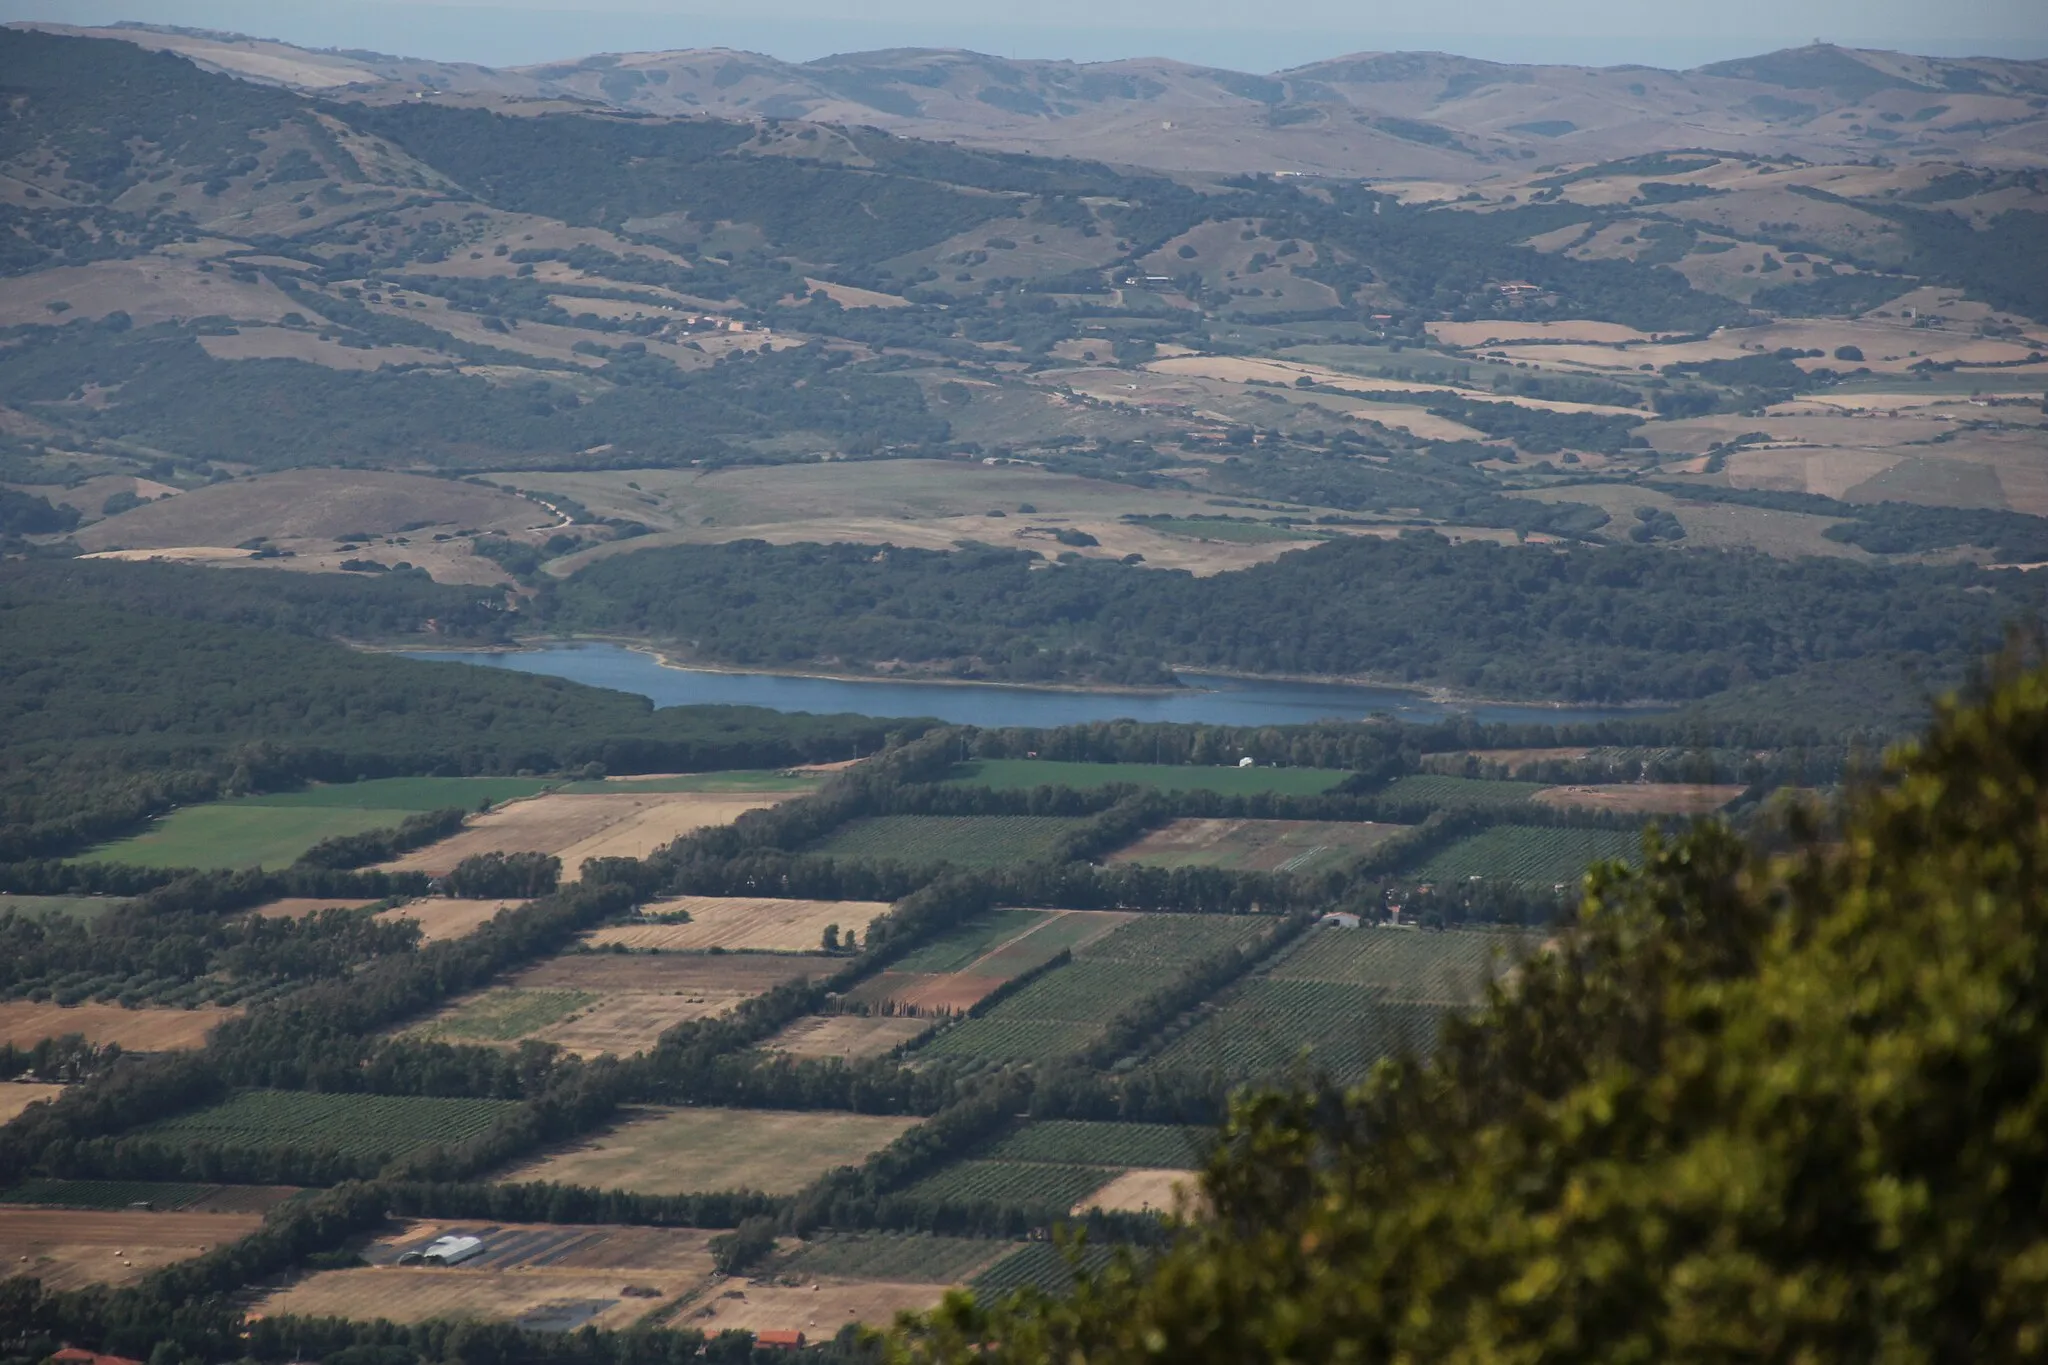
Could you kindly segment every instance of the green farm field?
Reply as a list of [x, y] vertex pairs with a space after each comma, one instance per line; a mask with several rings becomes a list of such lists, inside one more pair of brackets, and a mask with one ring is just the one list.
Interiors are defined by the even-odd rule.
[[149, 1203], [156, 1210], [171, 1211], [187, 1207], [219, 1187], [213, 1185], [182, 1182], [108, 1181], [30, 1178], [0, 1193], [0, 1203], [98, 1210], [122, 1210], [139, 1203]]
[[891, 964], [891, 969], [902, 972], [945, 973], [965, 970], [999, 946], [1022, 937], [1053, 918], [1049, 912], [1025, 909], [1000, 909], [976, 916]]
[[983, 1202], [1044, 1208], [1061, 1215], [1086, 1196], [1099, 1189], [1122, 1172], [1119, 1168], [974, 1159], [953, 1162], [901, 1191], [907, 1198], [969, 1204]]
[[1110, 856], [1108, 861], [1166, 868], [1211, 867], [1230, 870], [1292, 872], [1322, 870], [1355, 859], [1406, 830], [1408, 826], [1388, 823], [1210, 818], [1182, 818], [1150, 831]]
[[451, 1012], [413, 1030], [412, 1036], [445, 1041], [500, 1042], [515, 1041], [557, 1022], [602, 998], [595, 993], [572, 989], [532, 989], [501, 988], [484, 993]]
[[[1029, 1288], [1055, 1295], [1070, 1292], [1075, 1282], [1073, 1267], [1065, 1248], [1049, 1242], [1032, 1242], [1024, 1245], [976, 1277], [969, 1286], [978, 1294], [992, 1301], [1016, 1290]], [[1080, 1260], [1083, 1271], [1090, 1274], [1099, 1273], [1111, 1264], [1117, 1253], [1117, 1248], [1105, 1245], [1092, 1245], [1081, 1249]]]
[[1423, 804], [1442, 809], [1486, 809], [1526, 806], [1535, 793], [1543, 789], [1544, 784], [1531, 782], [1498, 781], [1430, 774], [1400, 776], [1375, 794], [1385, 799]]
[[1446, 1013], [1480, 1003], [1488, 982], [1535, 946], [1523, 936], [1468, 931], [1430, 932], [1416, 930], [1324, 927], [1305, 934], [1256, 975], [1225, 992], [1206, 1013], [1173, 1038], [1149, 1065], [1160, 1070], [1201, 1072], [1232, 1082], [1279, 1074], [1301, 1062], [1341, 1083], [1355, 1083], [1380, 1059], [1402, 1052], [1426, 1053], [1435, 1046]]
[[480, 1137], [521, 1107], [514, 1101], [251, 1090], [215, 1105], [155, 1122], [134, 1131], [133, 1135], [174, 1144], [197, 1143], [229, 1148], [331, 1149], [345, 1156], [389, 1160], [431, 1147]]
[[1164, 791], [1204, 790], [1228, 794], [1316, 795], [1328, 791], [1350, 776], [1347, 771], [1330, 769], [1253, 767], [1127, 763], [1097, 763], [1023, 759], [984, 759], [956, 765], [948, 782], [1002, 790], [1029, 790], [1043, 785], [1083, 790], [1117, 784], [1132, 784]]
[[1060, 840], [1087, 822], [1081, 818], [1046, 816], [886, 816], [855, 818], [806, 850], [823, 856], [917, 865], [949, 864], [966, 869], [986, 869], [1051, 859]]
[[0, 895], [0, 916], [12, 913], [30, 916], [55, 915], [83, 922], [93, 921], [123, 900], [119, 896], [60, 896]]
[[1011, 1062], [1047, 1059], [1087, 1047], [1110, 1022], [1140, 1000], [1166, 986], [1195, 963], [1225, 949], [1254, 941], [1271, 927], [1252, 917], [1146, 914], [1076, 951], [1072, 961], [1039, 977], [981, 1015], [963, 1021], [936, 1034], [917, 1054]]
[[243, 797], [183, 808], [152, 822], [144, 832], [88, 850], [80, 859], [136, 866], [204, 868], [285, 867], [323, 839], [395, 826], [409, 814], [454, 807], [469, 809], [539, 793], [551, 784], [541, 779], [409, 777], [312, 786], [297, 791]]
[[424, 776], [364, 780], [360, 782], [313, 785], [295, 791], [251, 796], [217, 804], [270, 807], [315, 808], [341, 807], [387, 811], [427, 811], [458, 807], [475, 809], [487, 802], [494, 804], [537, 794], [555, 785], [546, 779], [511, 777], [443, 777]]
[[1011, 1243], [973, 1238], [930, 1235], [882, 1234], [850, 1235], [819, 1234], [773, 1265], [773, 1271], [807, 1280], [829, 1277], [915, 1283], [956, 1283], [965, 1281], [1014, 1249]]
[[285, 868], [321, 840], [396, 825], [408, 811], [330, 806], [271, 806], [223, 802], [181, 809], [152, 822], [145, 832], [87, 850], [80, 859], [147, 867], [202, 868]]
[[1534, 886], [1575, 885], [1592, 863], [1611, 859], [1635, 866], [1641, 862], [1641, 836], [1631, 831], [1581, 828], [1499, 825], [1455, 842], [1403, 876], [1421, 882], [1454, 883], [1476, 878]]
[[1198, 1165], [1204, 1153], [1205, 1132], [1168, 1124], [1058, 1120], [1043, 1120], [1025, 1124], [976, 1154], [986, 1160], [1131, 1168], [1184, 1169]]

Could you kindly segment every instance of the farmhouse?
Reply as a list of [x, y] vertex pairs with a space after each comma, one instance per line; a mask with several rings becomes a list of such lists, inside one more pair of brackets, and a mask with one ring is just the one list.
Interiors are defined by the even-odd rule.
[[755, 1347], [762, 1348], [784, 1350], [802, 1349], [805, 1344], [805, 1335], [802, 1331], [791, 1329], [771, 1329], [760, 1332], [755, 1339]]

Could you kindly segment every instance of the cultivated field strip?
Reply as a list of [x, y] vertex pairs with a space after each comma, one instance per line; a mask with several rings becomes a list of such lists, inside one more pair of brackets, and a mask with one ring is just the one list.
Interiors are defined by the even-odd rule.
[[1408, 828], [1390, 823], [1187, 817], [1171, 821], [1109, 855], [1107, 861], [1168, 868], [1211, 867], [1234, 871], [1292, 872], [1335, 866], [1364, 854]]
[[1228, 948], [1250, 944], [1270, 930], [1271, 924], [1253, 917], [1149, 914], [1131, 917], [1112, 932], [1076, 951], [1072, 961], [1040, 976], [981, 1015], [945, 1029], [918, 1050], [921, 1056], [1023, 1061], [1069, 1054], [1088, 1046], [1107, 1024], [1196, 962]]
[[549, 1154], [499, 1174], [506, 1184], [536, 1181], [666, 1195], [749, 1189], [790, 1195], [835, 1166], [856, 1165], [915, 1125], [916, 1118], [819, 1111], [771, 1111], [703, 1107], [670, 1109], [650, 1108], [627, 1110], [607, 1128], [574, 1141]]
[[930, 816], [889, 815], [856, 818], [829, 834], [806, 851], [824, 856], [916, 866], [947, 864], [965, 869], [988, 869], [1046, 860], [1051, 857], [1060, 840], [1087, 823], [1084, 818], [1052, 816]]
[[1056, 1209], [1062, 1213], [1121, 1173], [1117, 1168], [970, 1159], [951, 1164], [901, 1190], [904, 1197], [960, 1204], [991, 1203]]
[[158, 1051], [197, 1048], [214, 1026], [241, 1013], [240, 1009], [211, 1007], [129, 1009], [107, 1004], [79, 1004], [70, 1006], [24, 1001], [0, 1003], [0, 1043], [28, 1047], [43, 1039], [79, 1034], [96, 1044], [117, 1044], [127, 1051]]
[[[363, 1249], [364, 1267], [318, 1272], [266, 1295], [256, 1306], [265, 1315], [295, 1314], [413, 1322], [440, 1317], [500, 1319], [533, 1329], [564, 1331], [584, 1326], [621, 1328], [647, 1313], [650, 1302], [671, 1302], [694, 1291], [710, 1277], [709, 1231], [601, 1225], [498, 1224], [485, 1221], [417, 1221]], [[483, 1254], [449, 1268], [401, 1267], [395, 1263], [403, 1252], [421, 1249], [441, 1235], [474, 1235], [484, 1242]], [[655, 1300], [622, 1293], [627, 1284], [655, 1289]]]
[[586, 935], [584, 942], [596, 949], [619, 945], [635, 951], [688, 951], [718, 948], [730, 951], [816, 951], [820, 946], [824, 928], [836, 924], [842, 931], [865, 932], [868, 925], [891, 910], [887, 902], [731, 897], [685, 896], [654, 902], [642, 908], [642, 920], [655, 921], [666, 915], [688, 915], [686, 922], [640, 922], [609, 926]]
[[1641, 864], [1641, 836], [1633, 831], [1564, 827], [1498, 825], [1444, 847], [1404, 875], [1414, 881], [1450, 884], [1476, 879], [1531, 886], [1575, 886], [1591, 864], [1615, 859], [1633, 867]]
[[1441, 809], [1503, 809], [1524, 806], [1543, 788], [1541, 783], [1504, 780], [1493, 780], [1433, 774], [1416, 774], [1396, 778], [1377, 793], [1384, 800], [1424, 804]]
[[1232, 988], [1208, 1015], [1183, 1031], [1152, 1062], [1153, 1069], [1211, 1074], [1227, 1084], [1282, 1075], [1302, 1064], [1341, 1083], [1357, 1082], [1379, 1059], [1404, 1053], [1427, 1055], [1436, 1045], [1447, 1010], [1437, 1005], [1386, 1002], [1374, 988], [1322, 982], [1255, 979]]
[[1012, 1249], [1008, 1243], [973, 1238], [900, 1234], [846, 1235], [819, 1235], [802, 1244], [774, 1267], [781, 1273], [807, 1279], [826, 1277], [948, 1284], [965, 1282]]
[[1197, 1163], [1203, 1154], [1205, 1131], [1166, 1124], [1057, 1120], [1044, 1120], [1027, 1124], [976, 1154], [984, 1159], [1042, 1163], [1120, 1167], [1185, 1168]]
[[1305, 935], [1257, 974], [1260, 978], [1278, 981], [1328, 982], [1374, 988], [1384, 1000], [1399, 1003], [1424, 1003], [1450, 1007], [1476, 1004], [1483, 999], [1485, 984], [1540, 947], [1540, 939], [1533, 935], [1465, 930], [1434, 932], [1402, 929], [1362, 928], [1355, 930], [1323, 928]]
[[45, 1290], [71, 1290], [99, 1284], [116, 1286], [136, 1282], [155, 1269], [196, 1257], [217, 1246], [240, 1240], [263, 1224], [260, 1213], [105, 1211], [12, 1206], [0, 1206], [0, 1264], [41, 1281]]
[[437, 1145], [457, 1143], [483, 1135], [522, 1107], [516, 1101], [255, 1090], [241, 1093], [221, 1103], [143, 1126], [133, 1136], [172, 1144], [199, 1143], [234, 1149], [332, 1150], [346, 1156], [392, 1159]]
[[502, 805], [472, 819], [460, 832], [384, 865], [386, 870], [445, 875], [465, 858], [486, 853], [541, 852], [562, 858], [564, 880], [576, 880], [584, 859], [615, 856], [644, 857], [677, 838], [700, 828], [726, 824], [749, 811], [771, 806], [796, 794], [790, 791], [753, 793], [621, 791], [589, 794], [546, 793]]
[[[1055, 1295], [1070, 1291], [1074, 1284], [1073, 1266], [1065, 1249], [1048, 1242], [1026, 1243], [976, 1277], [969, 1286], [979, 1295], [998, 1297], [1019, 1289], [1031, 1288]], [[1085, 1273], [1099, 1273], [1112, 1263], [1119, 1252], [1116, 1248], [1098, 1245], [1082, 1248], [1079, 1253], [1080, 1264]]]

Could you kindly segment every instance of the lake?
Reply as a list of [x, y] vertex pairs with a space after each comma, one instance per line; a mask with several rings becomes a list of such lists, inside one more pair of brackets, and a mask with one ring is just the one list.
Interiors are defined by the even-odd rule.
[[1049, 727], [1114, 719], [1247, 726], [1301, 724], [1330, 719], [1358, 721], [1379, 712], [1415, 723], [1466, 712], [1487, 723], [1568, 723], [1653, 715], [1642, 708], [1556, 707], [1502, 704], [1462, 706], [1438, 703], [1422, 694], [1390, 688], [1243, 679], [1193, 673], [1180, 674], [1185, 691], [1138, 693], [1088, 692], [1025, 687], [825, 678], [665, 667], [648, 653], [612, 644], [582, 643], [503, 652], [406, 651], [406, 657], [543, 674], [648, 697], [658, 706], [725, 704], [757, 706], [786, 712], [849, 713], [878, 717], [926, 717], [987, 728], [1014, 726]]

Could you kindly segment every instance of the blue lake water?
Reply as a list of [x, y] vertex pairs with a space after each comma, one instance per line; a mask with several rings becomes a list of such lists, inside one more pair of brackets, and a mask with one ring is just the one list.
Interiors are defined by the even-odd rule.
[[1641, 708], [1620, 708], [1442, 704], [1418, 693], [1389, 688], [1242, 679], [1183, 672], [1184, 690], [1140, 693], [1085, 692], [1022, 687], [841, 679], [697, 670], [664, 666], [650, 654], [612, 644], [583, 643], [504, 652], [407, 651], [407, 657], [537, 673], [645, 696], [659, 706], [726, 704], [758, 706], [786, 712], [849, 713], [877, 717], [926, 717], [987, 728], [1010, 726], [1046, 727], [1115, 719], [1245, 726], [1301, 724], [1330, 719], [1358, 721], [1375, 714], [1390, 714], [1404, 721], [1425, 722], [1464, 712], [1487, 723], [1565, 723], [1645, 716]]

